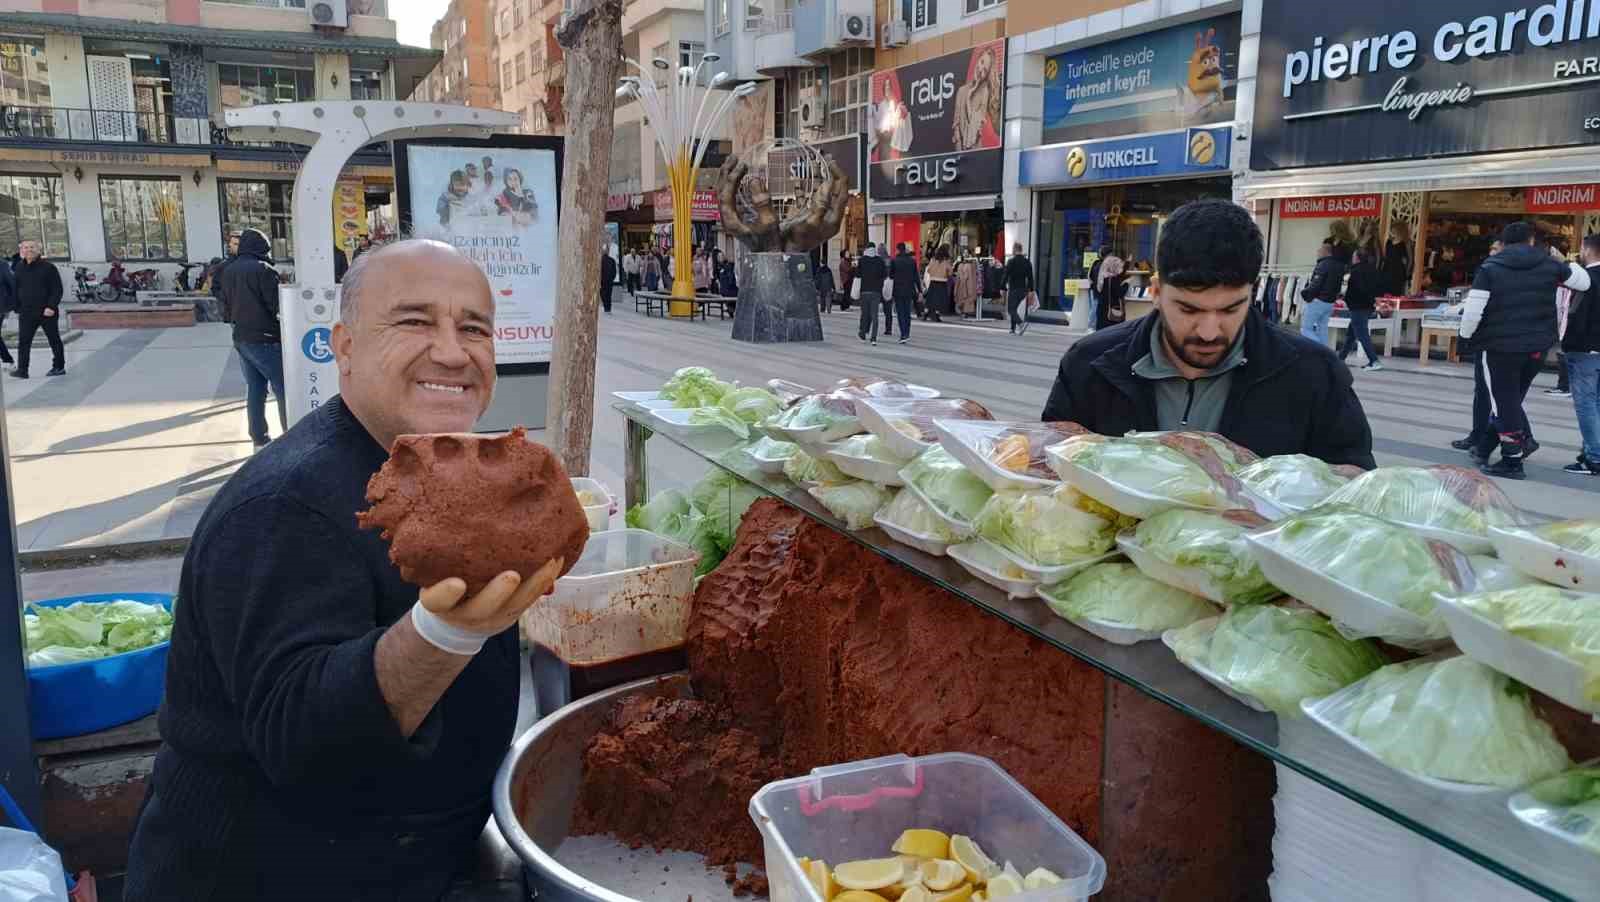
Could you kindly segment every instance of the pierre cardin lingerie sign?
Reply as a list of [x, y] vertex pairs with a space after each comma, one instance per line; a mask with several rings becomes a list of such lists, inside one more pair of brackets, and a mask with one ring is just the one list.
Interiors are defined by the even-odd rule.
[[1351, 0], [1340, 4], [1338, 16], [1308, 16], [1298, 0], [1264, 0], [1251, 168], [1261, 170], [1571, 146], [1600, 142], [1600, 0], [1556, 0], [1542, 4], [1502, 0]]

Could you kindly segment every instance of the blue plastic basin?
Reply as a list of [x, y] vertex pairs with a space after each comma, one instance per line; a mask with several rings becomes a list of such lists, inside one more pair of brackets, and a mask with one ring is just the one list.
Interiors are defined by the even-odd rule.
[[[30, 716], [34, 740], [51, 739], [87, 734], [143, 718], [157, 711], [162, 697], [169, 642], [163, 642], [147, 648], [95, 660], [27, 669]], [[109, 593], [72, 596], [33, 602], [40, 607], [65, 606], [80, 602], [102, 602], [129, 600], [172, 608], [173, 595], [165, 593]]]

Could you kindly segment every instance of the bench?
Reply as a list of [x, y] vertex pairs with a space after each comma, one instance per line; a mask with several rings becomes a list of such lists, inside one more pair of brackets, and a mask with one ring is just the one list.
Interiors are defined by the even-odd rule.
[[727, 298], [715, 295], [698, 295], [692, 300], [685, 298], [675, 298], [668, 293], [640, 291], [635, 297], [636, 313], [642, 308], [646, 316], [659, 316], [671, 318], [685, 316], [671, 311], [674, 301], [688, 306], [687, 316], [692, 322], [696, 317], [709, 320], [709, 309], [714, 306], [719, 310], [719, 319], [727, 319], [732, 315], [728, 309], [729, 305], [736, 302], [737, 298]]

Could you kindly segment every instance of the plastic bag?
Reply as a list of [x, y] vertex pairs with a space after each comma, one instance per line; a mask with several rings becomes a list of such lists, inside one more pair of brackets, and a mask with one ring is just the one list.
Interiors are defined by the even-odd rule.
[[1510, 808], [1518, 818], [1546, 829], [1600, 856], [1600, 760], [1594, 760], [1533, 784], [1511, 800]]
[[859, 376], [839, 379], [830, 390], [848, 396], [862, 398], [898, 399], [939, 398], [941, 393], [936, 389], [881, 377]]
[[863, 431], [857, 417], [856, 398], [840, 394], [818, 394], [806, 396], [762, 423], [766, 425], [799, 432], [815, 432], [818, 440], [825, 441], [844, 437]]
[[1233, 474], [1233, 469], [1255, 461], [1253, 454], [1221, 437], [1209, 434], [1172, 432], [1115, 438], [1092, 434], [1073, 436], [1047, 450], [1052, 466], [1062, 480], [1127, 515], [1144, 518], [1175, 508], [1211, 510], [1246, 509], [1270, 518], [1280, 513], [1273, 505], [1251, 491]]
[[983, 405], [971, 400], [938, 398], [922, 400], [863, 400], [858, 406], [858, 414], [864, 427], [885, 442], [899, 455], [909, 460], [940, 441], [933, 424], [935, 418], [951, 420], [992, 420], [993, 416]]
[[[1141, 522], [1132, 532], [1133, 541], [1146, 553], [1174, 568], [1193, 571], [1184, 582], [1212, 584], [1214, 590], [1205, 594], [1218, 602], [1232, 605], [1260, 604], [1276, 598], [1281, 592], [1268, 582], [1243, 539], [1246, 533], [1265, 524], [1265, 520], [1249, 511], [1216, 512], [1174, 509]], [[1160, 580], [1163, 574], [1149, 573]]]
[[998, 488], [983, 470], [998, 471], [1003, 475], [1026, 477], [1034, 480], [1057, 481], [1057, 474], [1051, 468], [1046, 449], [1072, 436], [1089, 434], [1089, 430], [1075, 423], [1068, 422], [1042, 423], [955, 421], [940, 419], [935, 426], [945, 447], [985, 477], [985, 481]]
[[819, 484], [839, 484], [853, 481], [832, 462], [814, 457], [801, 449], [795, 453], [784, 463], [783, 470], [785, 476], [793, 482], [800, 485]]
[[1556, 774], [1571, 765], [1566, 752], [1549, 725], [1535, 714], [1526, 688], [1475, 660], [1462, 656], [1423, 659], [1385, 666], [1365, 679], [1315, 704], [1311, 711], [1390, 766], [1415, 776], [1462, 783], [1512, 788]]
[[1352, 640], [1340, 635], [1326, 618], [1311, 610], [1267, 605], [1231, 608], [1217, 622], [1199, 622], [1178, 631], [1172, 638], [1173, 651], [1186, 665], [1207, 671], [1235, 691], [1255, 699], [1280, 716], [1300, 716], [1300, 700], [1328, 695], [1383, 667], [1384, 659], [1374, 644], [1366, 640]]
[[1022, 492], [1005, 490], [992, 495], [974, 520], [974, 526], [979, 536], [1037, 566], [1054, 567], [1101, 556], [1114, 547], [1117, 532], [1133, 524], [1130, 520], [1068, 486], [1059, 485], [1053, 489]]
[[901, 476], [906, 485], [914, 489], [934, 509], [956, 523], [970, 525], [994, 491], [969, 471], [953, 456], [940, 445], [928, 450], [901, 470]]
[[1094, 565], [1061, 583], [1040, 588], [1040, 594], [1054, 613], [1070, 621], [1092, 621], [1124, 628], [1158, 632], [1183, 627], [1218, 615], [1218, 609], [1202, 598], [1156, 581], [1141, 573], [1133, 564], [1113, 561]]
[[908, 533], [944, 543], [956, 542], [962, 539], [914, 491], [902, 490], [881, 511], [881, 518]]
[[808, 490], [832, 515], [842, 521], [849, 530], [861, 530], [874, 526], [874, 515], [890, 501], [890, 491], [868, 482], [854, 481], [844, 484], [815, 486]]
[[1577, 663], [1584, 671], [1584, 697], [1590, 701], [1600, 702], [1600, 604], [1594, 596], [1570, 592], [1546, 584], [1506, 590], [1468, 594], [1455, 599], [1456, 603], [1499, 625], [1509, 633], [1543, 646]]
[[1514, 526], [1522, 516], [1507, 495], [1492, 480], [1475, 471], [1457, 466], [1440, 465], [1425, 467], [1385, 467], [1362, 474], [1328, 496], [1324, 504], [1346, 504], [1364, 512], [1404, 526], [1422, 530], [1469, 553], [1488, 552], [1491, 547], [1487, 537], [1488, 526]]
[[1299, 512], [1320, 505], [1328, 495], [1365, 471], [1349, 465], [1332, 466], [1319, 459], [1303, 454], [1270, 456], [1238, 469], [1237, 476], [1248, 488], [1287, 511]]
[[0, 827], [0, 902], [69, 902], [68, 889], [59, 854], [47, 845], [34, 833], [7, 827]]

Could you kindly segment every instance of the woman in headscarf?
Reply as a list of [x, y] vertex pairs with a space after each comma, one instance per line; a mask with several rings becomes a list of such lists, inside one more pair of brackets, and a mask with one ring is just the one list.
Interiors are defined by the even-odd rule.
[[531, 223], [537, 211], [537, 205], [531, 191], [525, 189], [522, 174], [518, 168], [508, 168], [504, 175], [504, 188], [495, 198], [498, 215], [509, 215], [517, 225], [526, 225]]

